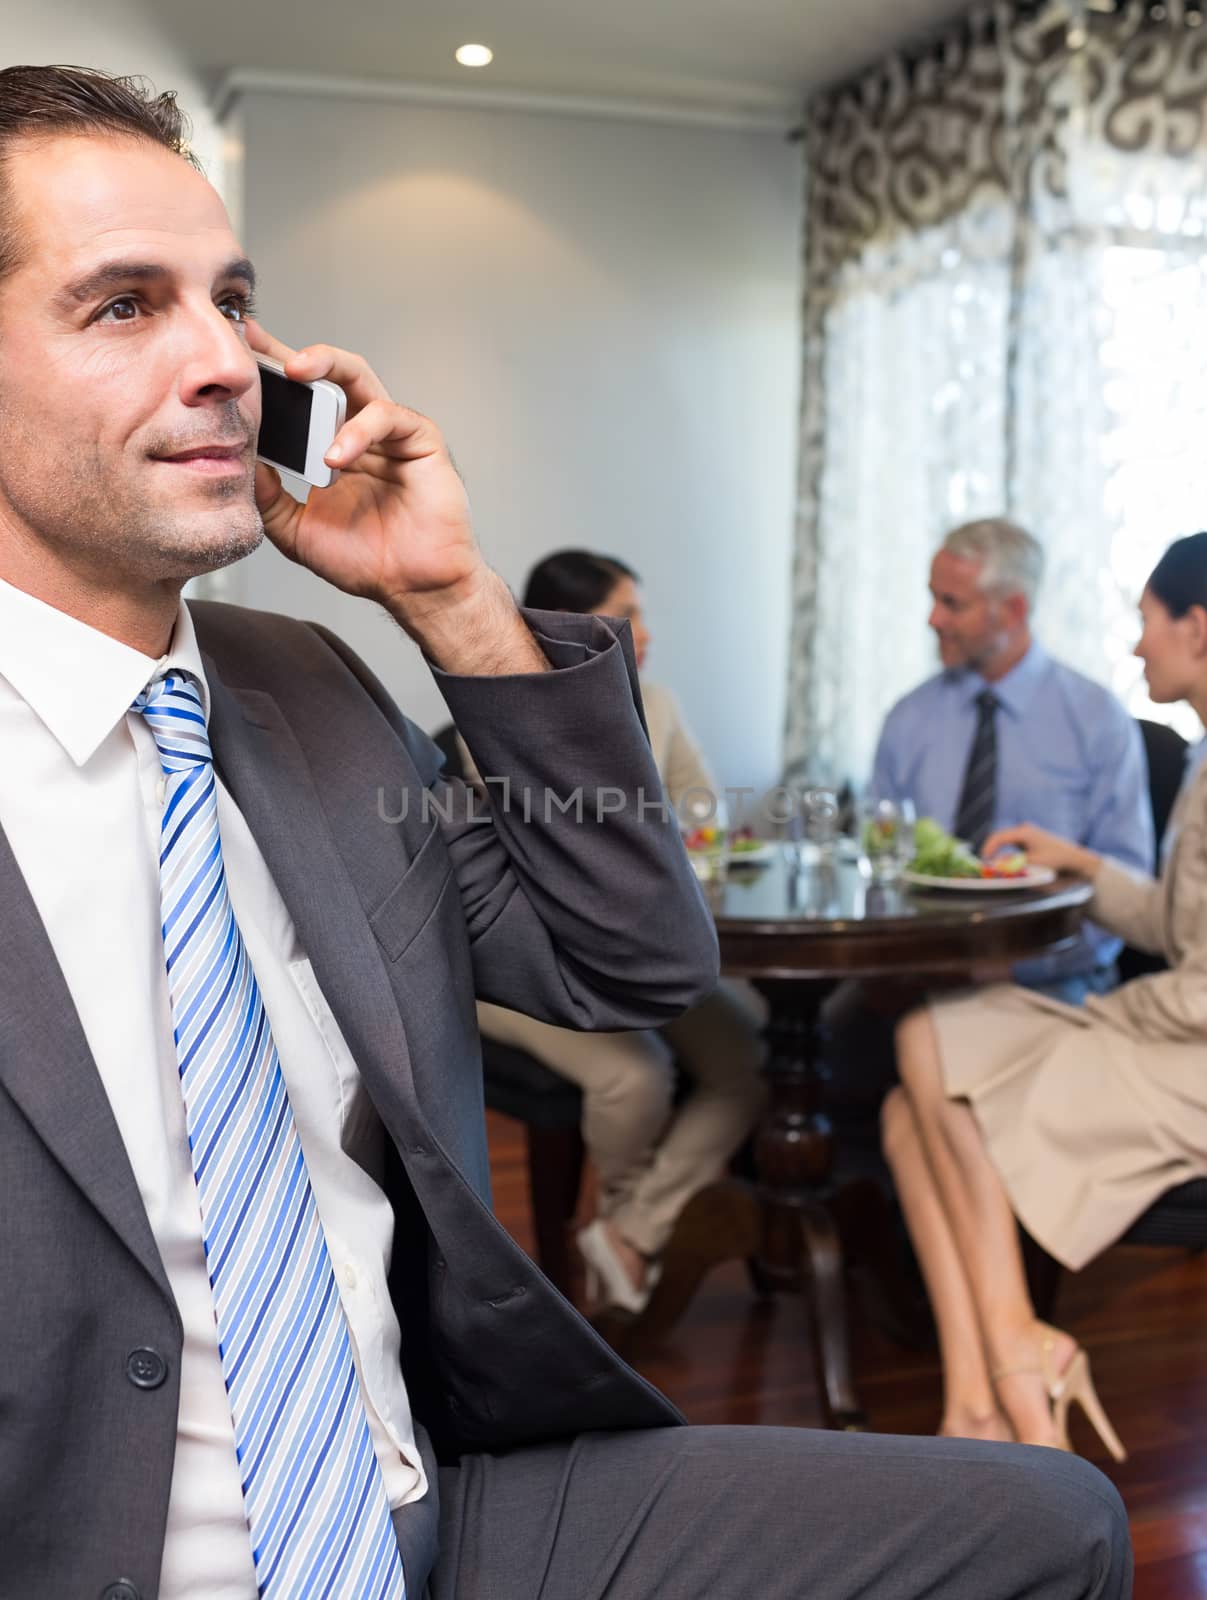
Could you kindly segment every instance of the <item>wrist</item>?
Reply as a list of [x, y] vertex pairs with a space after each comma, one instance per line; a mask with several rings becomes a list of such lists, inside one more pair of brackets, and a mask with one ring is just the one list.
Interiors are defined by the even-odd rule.
[[548, 661], [520, 615], [510, 592], [499, 576], [483, 564], [474, 573], [442, 590], [390, 598], [385, 608], [420, 647], [428, 660], [442, 671], [459, 676], [502, 675], [549, 670]]
[[1100, 855], [1083, 847], [1079, 847], [1072, 853], [1067, 869], [1092, 882], [1096, 880], [1102, 867], [1103, 859]]

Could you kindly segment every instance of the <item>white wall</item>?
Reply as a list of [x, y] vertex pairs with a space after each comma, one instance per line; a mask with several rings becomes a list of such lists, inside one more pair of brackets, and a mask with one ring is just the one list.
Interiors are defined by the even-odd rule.
[[179, 50], [157, 20], [151, 5], [142, 0], [57, 0], [21, 6], [17, 0], [0, 0], [0, 65], [68, 63], [126, 75], [145, 75], [159, 92], [175, 90], [193, 126], [192, 144], [208, 175], [220, 190], [224, 187], [221, 132], [209, 112], [206, 93]]
[[[241, 201], [243, 242], [260, 269], [262, 317], [279, 336], [296, 345], [322, 338], [368, 354], [394, 394], [440, 421], [469, 484], [479, 536], [489, 560], [514, 587], [548, 550], [573, 543], [617, 554], [643, 574], [655, 640], [649, 675], [674, 686], [722, 782], [764, 784], [778, 774], [786, 669], [788, 588], [797, 413], [800, 153], [777, 134], [523, 111], [440, 106], [250, 90], [241, 95], [232, 125], [244, 143], [243, 174], [230, 185]], [[329, 622], [357, 647], [412, 716], [431, 729], [447, 716], [415, 651], [374, 608], [335, 593], [267, 548], [228, 576], [231, 599]]]

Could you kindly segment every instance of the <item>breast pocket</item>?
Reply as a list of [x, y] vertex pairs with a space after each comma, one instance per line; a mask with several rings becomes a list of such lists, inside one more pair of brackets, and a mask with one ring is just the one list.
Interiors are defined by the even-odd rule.
[[1019, 820], [1029, 820], [1069, 840], [1083, 841], [1089, 821], [1089, 806], [1092, 778], [1086, 767], [1067, 757], [1048, 754], [1032, 758], [1023, 772], [1018, 799], [1021, 805]]
[[397, 962], [426, 923], [434, 910], [452, 870], [451, 859], [440, 835], [438, 826], [434, 824], [401, 879], [371, 915], [370, 924], [390, 963]]

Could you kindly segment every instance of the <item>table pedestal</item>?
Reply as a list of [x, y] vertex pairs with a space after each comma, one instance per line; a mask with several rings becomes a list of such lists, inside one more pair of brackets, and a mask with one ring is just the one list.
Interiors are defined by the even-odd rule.
[[819, 1060], [822, 1043], [821, 1009], [833, 980], [754, 979], [771, 1007], [766, 1029], [769, 1106], [755, 1138], [756, 1185], [729, 1178], [702, 1189], [681, 1212], [663, 1258], [663, 1273], [644, 1311], [636, 1319], [610, 1312], [600, 1329], [626, 1355], [636, 1355], [667, 1335], [687, 1308], [705, 1274], [724, 1261], [745, 1260], [759, 1293], [804, 1292], [811, 1323], [818, 1381], [827, 1426], [852, 1430], [866, 1426], [851, 1376], [844, 1268], [849, 1255], [898, 1278], [901, 1270], [891, 1257], [895, 1230], [893, 1208], [876, 1182], [863, 1178], [838, 1187], [832, 1180], [834, 1141], [830, 1123], [822, 1108]]

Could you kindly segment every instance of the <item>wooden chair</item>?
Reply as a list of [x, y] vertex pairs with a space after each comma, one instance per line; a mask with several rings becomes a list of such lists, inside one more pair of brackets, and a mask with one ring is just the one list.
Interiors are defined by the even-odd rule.
[[[1183, 1248], [1197, 1253], [1207, 1249], [1207, 1180], [1195, 1179], [1168, 1190], [1136, 1221], [1119, 1243]], [[1159, 871], [1162, 844], [1184, 771], [1187, 743], [1173, 728], [1141, 719], [1140, 724], [1145, 746], [1155, 833], [1154, 871]], [[1052, 1316], [1061, 1277], [1061, 1266], [1024, 1232], [1023, 1247], [1029, 1285], [1038, 1314], [1046, 1319]], [[1118, 962], [1123, 981], [1165, 968], [1163, 958], [1126, 947]]]
[[[570, 1295], [573, 1276], [569, 1234], [578, 1206], [585, 1152], [580, 1133], [582, 1102], [579, 1088], [523, 1050], [485, 1038], [481, 1039], [486, 1107], [523, 1123], [526, 1133], [528, 1181], [538, 1263], [546, 1275], [564, 1294]], [[431, 736], [445, 757], [445, 772], [454, 777], [464, 776], [454, 725], [448, 724]]]

